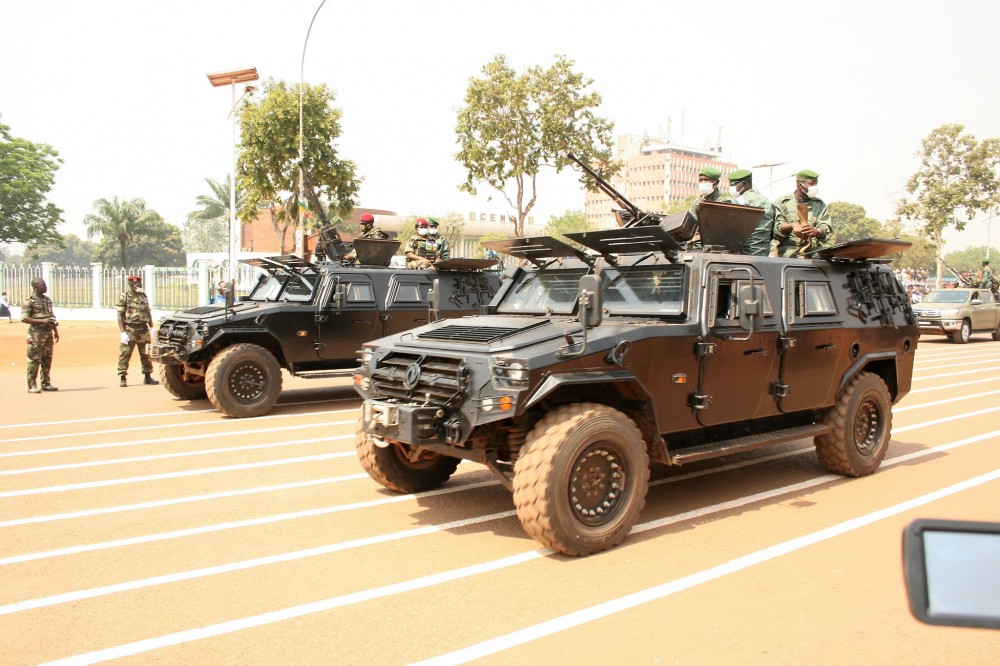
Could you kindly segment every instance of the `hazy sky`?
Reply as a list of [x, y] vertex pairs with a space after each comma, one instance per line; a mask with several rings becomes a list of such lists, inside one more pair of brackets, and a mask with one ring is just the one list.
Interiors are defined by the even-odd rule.
[[[500, 51], [518, 71], [568, 55], [604, 98], [600, 113], [615, 122], [615, 133], [660, 134], [670, 117], [675, 141], [683, 126], [686, 144], [714, 144], [721, 129], [723, 151], [743, 168], [775, 161], [773, 196], [791, 191], [793, 172], [808, 167], [820, 173], [821, 197], [861, 204], [873, 218], [888, 219], [916, 163], [921, 140], [941, 123], [961, 123], [976, 137], [1000, 136], [1000, 2], [961, 0], [946, 2], [792, 2], [722, 3], [622, 0], [615, 2], [540, 0], [493, 3], [445, 0], [358, 2], [327, 1], [316, 17], [305, 54], [304, 81], [331, 87], [343, 112], [342, 156], [355, 161], [364, 179], [359, 204], [407, 215], [510, 211], [502, 197], [473, 199], [457, 190], [465, 175], [454, 160], [456, 116], [470, 78]], [[231, 89], [211, 87], [205, 73], [255, 67], [262, 77], [298, 83], [306, 32], [321, 0], [172, 0], [0, 0], [0, 119], [17, 136], [52, 145], [65, 160], [50, 199], [65, 211], [61, 232], [85, 236], [82, 220], [98, 197], [138, 197], [180, 227], [199, 194], [209, 193], [206, 177], [222, 181], [232, 166]], [[543, 180], [534, 216], [542, 225], [553, 215], [584, 208], [576, 173], [566, 171]], [[986, 242], [985, 216], [961, 236], [949, 235], [948, 251]], [[769, 169], [755, 172], [757, 187], [768, 194]], [[1000, 249], [1000, 216], [991, 229], [991, 246]]]

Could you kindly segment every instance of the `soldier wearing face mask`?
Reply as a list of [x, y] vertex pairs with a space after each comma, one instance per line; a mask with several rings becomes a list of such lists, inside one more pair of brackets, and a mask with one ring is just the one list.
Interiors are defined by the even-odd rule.
[[439, 221], [435, 218], [431, 217], [429, 220], [429, 235], [437, 241], [438, 251], [438, 260], [445, 260], [450, 259], [450, 244], [448, 239], [440, 235], [440, 226]]
[[729, 194], [735, 204], [764, 208], [764, 217], [741, 247], [741, 254], [760, 256], [768, 256], [770, 252], [773, 231], [775, 211], [774, 205], [765, 197], [752, 187], [752, 172], [748, 170], [739, 170], [728, 174]]
[[788, 257], [796, 257], [803, 253], [823, 246], [832, 236], [832, 226], [827, 205], [818, 196], [818, 174], [810, 170], [803, 170], [796, 174], [796, 188], [794, 192], [782, 196], [775, 200], [774, 238], [777, 242], [777, 256]]
[[699, 172], [698, 183], [698, 189], [699, 195], [692, 203], [688, 211], [693, 218], [697, 219], [701, 201], [732, 203], [731, 198], [720, 190], [719, 185], [721, 178], [721, 171], [713, 167], [706, 167]]
[[414, 269], [431, 268], [440, 257], [440, 252], [436, 235], [430, 233], [430, 222], [424, 218], [418, 218], [416, 225], [416, 233], [410, 237], [407, 243], [406, 258], [407, 258], [406, 269]]

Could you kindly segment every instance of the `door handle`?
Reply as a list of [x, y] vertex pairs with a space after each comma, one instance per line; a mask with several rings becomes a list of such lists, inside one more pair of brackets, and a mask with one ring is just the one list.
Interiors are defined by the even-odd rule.
[[819, 351], [834, 351], [839, 347], [834, 343], [827, 343], [822, 345], [819, 345], [815, 348]]
[[756, 349], [748, 350], [744, 352], [745, 356], [767, 356], [767, 350], [763, 348], [758, 348]]

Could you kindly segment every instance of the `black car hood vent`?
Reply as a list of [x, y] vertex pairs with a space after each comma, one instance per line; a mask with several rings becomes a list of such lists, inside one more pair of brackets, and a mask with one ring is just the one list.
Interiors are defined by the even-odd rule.
[[525, 326], [518, 327], [512, 326], [494, 326], [450, 324], [436, 329], [419, 334], [417, 338], [426, 339], [489, 343], [504, 339], [516, 334], [521, 333], [548, 324], [548, 320], [540, 320]]

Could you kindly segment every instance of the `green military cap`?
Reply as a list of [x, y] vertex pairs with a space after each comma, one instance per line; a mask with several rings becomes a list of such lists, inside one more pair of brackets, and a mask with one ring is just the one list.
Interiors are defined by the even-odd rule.
[[730, 182], [741, 181], [751, 179], [752, 175], [751, 171], [744, 169], [742, 170], [734, 171], [728, 175], [728, 179]]
[[703, 176], [711, 178], [714, 180], [717, 180], [721, 179], [721, 171], [713, 167], [705, 167], [699, 172], [699, 176]]
[[806, 169], [799, 172], [796, 175], [797, 180], [818, 180], [819, 176], [815, 171], [810, 170]]
[[985, 265], [988, 264], [991, 262], [987, 259], [986, 259], [981, 262]]

